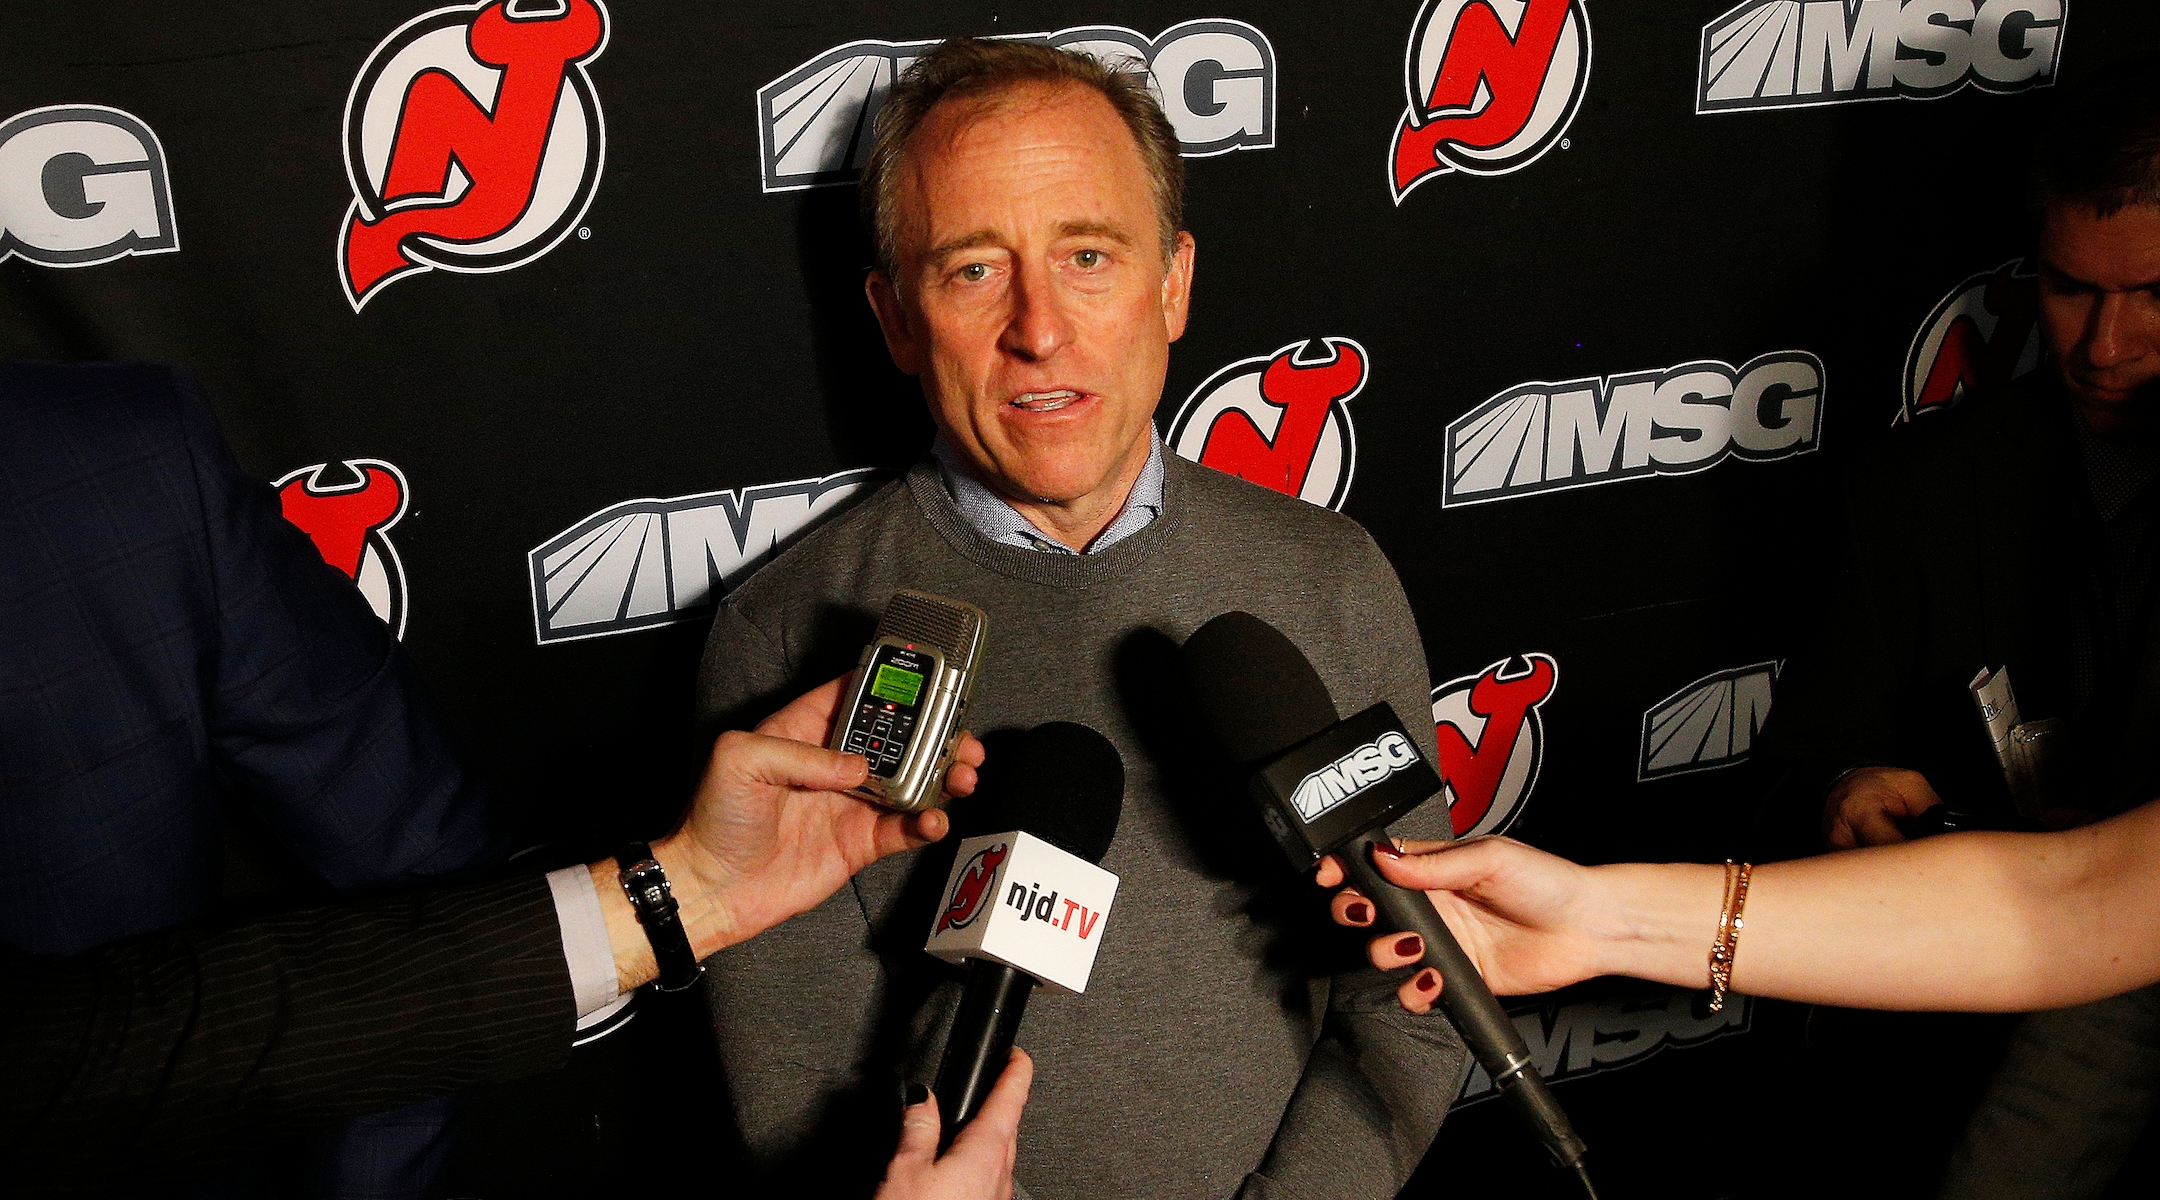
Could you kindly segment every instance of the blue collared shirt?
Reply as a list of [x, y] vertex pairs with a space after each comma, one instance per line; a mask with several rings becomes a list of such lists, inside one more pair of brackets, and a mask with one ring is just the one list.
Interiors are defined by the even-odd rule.
[[[996, 544], [1043, 552], [1072, 555], [1077, 552], [1041, 532], [1006, 501], [977, 480], [941, 433], [931, 447], [957, 509], [972, 527]], [[1087, 547], [1085, 553], [1097, 553], [1145, 528], [1160, 516], [1164, 493], [1163, 447], [1151, 424], [1149, 458], [1119, 514]]]

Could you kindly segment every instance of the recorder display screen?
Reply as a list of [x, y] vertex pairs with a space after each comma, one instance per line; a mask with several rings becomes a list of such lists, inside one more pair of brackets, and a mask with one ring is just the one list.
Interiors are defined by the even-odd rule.
[[916, 735], [915, 725], [935, 658], [911, 648], [887, 645], [878, 647], [849, 725], [843, 748], [867, 756], [875, 773], [891, 777]]
[[916, 704], [924, 682], [923, 674], [902, 669], [887, 663], [881, 663], [877, 665], [869, 692], [872, 696], [898, 704], [912, 706]]

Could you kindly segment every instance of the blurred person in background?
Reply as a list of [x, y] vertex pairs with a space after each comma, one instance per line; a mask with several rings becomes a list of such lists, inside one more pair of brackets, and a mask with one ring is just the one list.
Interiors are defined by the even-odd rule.
[[[2155, 627], [2154, 582], [2160, 559], [2160, 301], [2160, 62], [2141, 57], [2059, 90], [2033, 151], [2040, 222], [2034, 256], [2043, 365], [2003, 387], [1977, 388], [1949, 410], [1919, 413], [1856, 468], [1848, 499], [1845, 558], [1816, 648], [1793, 658], [1761, 749], [1777, 780], [1771, 808], [1792, 831], [1775, 845], [1777, 855], [1900, 843], [1921, 828], [2065, 828], [2123, 811], [2160, 793], [2160, 633]], [[2160, 1090], [2160, 991], [2144, 991], [2020, 1019], [1951, 1157], [1939, 1195], [2064, 1200], [2099, 1195], [2147, 1125]], [[2015, 799], [1968, 688], [1980, 671], [2006, 670], [2022, 721], [2047, 732], [2037, 784]], [[1900, 1025], [1873, 1048], [1912, 1047], [1918, 1031]], [[1973, 1028], [1953, 1029], [1954, 1055], [1971, 1059]], [[1810, 845], [1795, 827], [1819, 824], [1823, 841]]]

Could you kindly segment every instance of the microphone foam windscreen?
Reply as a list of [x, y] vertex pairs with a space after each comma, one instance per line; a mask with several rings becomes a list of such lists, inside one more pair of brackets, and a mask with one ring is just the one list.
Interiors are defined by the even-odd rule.
[[1121, 816], [1124, 793], [1124, 769], [1120, 753], [1106, 737], [1088, 726], [1069, 722], [1047, 722], [1011, 740], [1000, 739], [999, 749], [987, 758], [981, 771], [972, 823], [988, 829], [1019, 829], [1033, 834], [1086, 861], [1099, 865], [1114, 837]]
[[1215, 617], [1192, 634], [1182, 649], [1187, 680], [1205, 719], [1225, 751], [1238, 763], [1251, 764], [1268, 759], [1337, 722], [1338, 716], [1327, 689], [1303, 653], [1285, 635], [1261, 619], [1242, 611], [1231, 611]]

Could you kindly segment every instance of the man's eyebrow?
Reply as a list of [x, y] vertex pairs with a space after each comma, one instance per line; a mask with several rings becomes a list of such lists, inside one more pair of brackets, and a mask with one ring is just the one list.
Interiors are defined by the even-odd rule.
[[926, 261], [937, 262], [963, 251], [995, 243], [998, 239], [991, 231], [984, 229], [951, 239], [932, 248], [926, 256]]
[[[1122, 245], [1132, 245], [1135, 241], [1122, 225], [1113, 221], [1085, 219], [1067, 221], [1060, 224], [1057, 231], [1060, 238], [1085, 237], [1096, 237], [1116, 242]], [[932, 248], [925, 257], [926, 261], [936, 263], [967, 250], [997, 243], [999, 239], [991, 230], [983, 229], [950, 239]]]
[[1062, 223], [1058, 229], [1059, 237], [1100, 237], [1126, 245], [1132, 245], [1134, 239], [1122, 226], [1113, 221], [1093, 220], [1075, 220]]
[[[2098, 292], [2111, 290], [2067, 270], [2043, 256], [2039, 260], [2040, 268], [2079, 289]], [[2130, 284], [2116, 290], [2126, 292], [2160, 290], [2160, 277]]]

